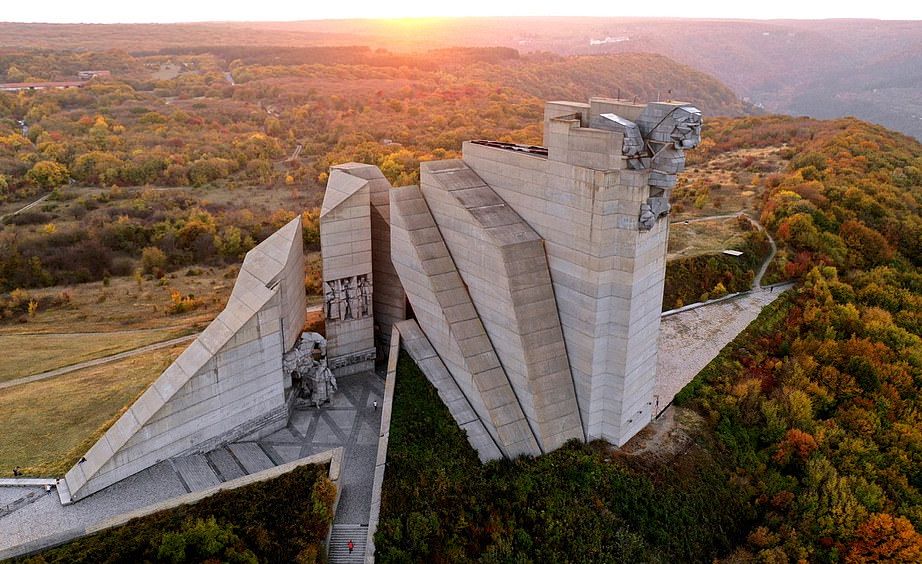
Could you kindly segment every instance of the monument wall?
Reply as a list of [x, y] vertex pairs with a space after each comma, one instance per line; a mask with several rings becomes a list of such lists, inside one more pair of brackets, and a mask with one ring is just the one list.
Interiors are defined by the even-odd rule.
[[461, 160], [421, 163], [421, 188], [495, 350], [541, 448], [545, 452], [556, 449], [569, 439], [584, 437], [543, 244], [537, 233]]
[[[658, 330], [665, 273], [668, 221], [654, 221], [648, 229], [637, 220], [652, 197], [661, 195], [651, 183], [656, 163], [627, 158], [628, 149], [641, 153], [644, 140], [638, 138], [636, 148], [626, 136], [632, 133], [589, 127], [590, 123], [598, 124], [602, 113], [612, 113], [630, 120], [656, 119], [645, 124], [647, 135], [666, 144], [672, 124], [666, 119], [674, 110], [688, 107], [681, 103], [634, 104], [608, 99], [591, 99], [589, 104], [550, 101], [546, 107], [545, 134], [546, 156], [470, 142], [463, 145], [463, 160], [543, 238], [571, 369], [573, 373], [585, 432], [590, 439], [601, 438], [621, 446], [652, 418]], [[666, 134], [651, 131], [662, 124]]]
[[290, 385], [282, 369], [282, 354], [293, 346], [303, 327], [305, 315], [304, 264], [301, 221], [298, 217], [247, 253], [226, 307], [175, 361], [112, 426], [68, 472], [59, 487], [64, 488], [62, 499], [78, 500], [168, 458], [207, 450], [255, 431], [271, 433], [284, 426], [288, 417], [286, 389]]
[[[540, 454], [538, 443], [473, 303], [425, 200], [417, 186], [393, 189], [390, 194], [391, 202], [393, 262], [412, 306], [417, 321], [466, 399], [483, 423], [484, 428], [505, 456], [514, 457], [520, 454]], [[449, 408], [456, 420], [468, 420], [455, 403], [450, 403]], [[479, 443], [474, 443], [483, 457], [491, 458], [495, 452]], [[425, 373], [432, 379], [435, 372], [430, 370]]]
[[373, 370], [375, 357], [373, 295], [374, 281], [372, 259], [372, 227], [369, 180], [353, 175], [346, 169], [332, 168], [330, 174], [321, 210], [320, 226], [328, 365], [337, 377]]

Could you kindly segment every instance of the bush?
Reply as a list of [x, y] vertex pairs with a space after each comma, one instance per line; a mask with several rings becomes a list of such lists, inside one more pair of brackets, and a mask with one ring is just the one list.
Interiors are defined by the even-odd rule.
[[156, 247], [145, 247], [142, 252], [141, 262], [142, 270], [145, 274], [153, 274], [157, 273], [162, 277], [162, 271], [166, 268], [167, 262], [167, 256], [162, 250]]
[[[297, 468], [277, 478], [236, 489], [223, 491], [191, 505], [185, 505], [133, 520], [122, 526], [100, 532], [14, 562], [70, 563], [135, 562], [294, 562], [300, 555], [319, 554], [331, 521], [332, 503], [327, 496], [320, 502], [313, 496], [294, 493], [313, 490], [315, 484], [326, 480], [327, 466], [309, 465]], [[326, 491], [332, 484], [320, 488]]]
[[699, 448], [683, 453], [683, 465], [694, 464], [694, 473], [662, 466], [652, 477], [619, 461], [608, 444], [571, 442], [557, 450], [537, 458], [524, 457], [482, 464], [433, 388], [409, 358], [402, 352], [398, 366], [387, 464], [382, 495], [381, 518], [375, 540], [378, 562], [489, 561], [533, 561], [537, 562], [598, 561], [653, 562], [710, 560], [733, 543], [748, 512], [743, 509], [744, 493], [732, 488], [721, 462]]

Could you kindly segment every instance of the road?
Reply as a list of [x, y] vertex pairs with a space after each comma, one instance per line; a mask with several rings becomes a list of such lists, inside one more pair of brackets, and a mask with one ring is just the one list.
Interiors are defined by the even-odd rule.
[[15, 216], [32, 208], [36, 206], [50, 197], [51, 193], [42, 196], [36, 200], [13, 212], [0, 216], [0, 222], [5, 221], [9, 217]]
[[193, 340], [197, 335], [193, 334], [148, 345], [120, 353], [79, 363], [49, 371], [1, 383], [0, 384], [0, 390], [15, 386], [55, 377], [72, 372], [127, 358], [136, 355], [180, 344], [184, 342]]

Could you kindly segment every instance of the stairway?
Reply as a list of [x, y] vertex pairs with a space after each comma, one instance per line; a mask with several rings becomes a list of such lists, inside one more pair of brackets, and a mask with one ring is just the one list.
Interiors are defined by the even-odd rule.
[[[353, 563], [357, 564], [364, 563], [365, 559], [365, 551], [368, 529], [368, 525], [348, 524], [334, 524], [332, 530], [328, 552], [329, 560], [330, 564], [345, 563]], [[349, 539], [354, 543], [354, 548], [351, 554], [349, 553], [348, 546]]]

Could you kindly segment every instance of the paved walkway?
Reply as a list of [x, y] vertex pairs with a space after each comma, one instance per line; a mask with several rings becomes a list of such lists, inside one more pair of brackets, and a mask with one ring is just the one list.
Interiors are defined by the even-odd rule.
[[223, 482], [340, 446], [344, 447], [340, 502], [336, 516], [336, 524], [367, 525], [370, 508], [381, 412], [373, 407], [374, 400], [381, 406], [384, 384], [379, 376], [370, 373], [341, 378], [332, 402], [322, 408], [295, 408], [287, 427], [264, 438], [247, 438], [203, 454], [196, 454], [167, 460], [71, 505], [62, 507], [56, 491], [47, 495], [41, 487], [0, 487], [0, 551], [34, 540], [102, 522], [107, 519], [191, 492], [203, 490]]
[[677, 313], [663, 318], [661, 323], [654, 399], [656, 403], [654, 412], [658, 414], [667, 407], [672, 400], [720, 351], [752, 322], [764, 308], [792, 286], [785, 286], [780, 288], [755, 290], [735, 298]]

